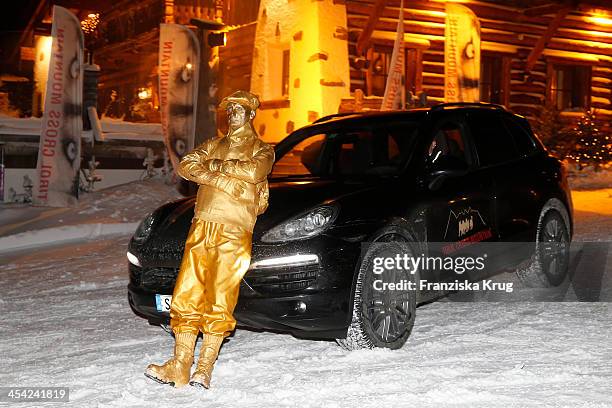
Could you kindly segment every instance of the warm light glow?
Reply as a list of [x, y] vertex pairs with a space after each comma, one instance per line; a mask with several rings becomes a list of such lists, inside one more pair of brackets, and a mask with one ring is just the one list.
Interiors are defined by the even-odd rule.
[[52, 36], [36, 36], [35, 45], [35, 51], [34, 74], [35, 92], [40, 95], [40, 109], [42, 110], [45, 101], [48, 72], [52, 49]]
[[45, 60], [49, 60], [52, 49], [52, 36], [42, 36], [39, 43], [36, 44], [37, 48], [36, 53], [38, 60], [42, 61]]
[[590, 10], [591, 16], [585, 17], [585, 20], [595, 24], [604, 25], [612, 25], [612, 15], [605, 9], [594, 8]]
[[96, 29], [100, 21], [98, 13], [91, 13], [89, 14], [88, 14], [87, 18], [82, 21], [81, 22], [81, 27], [83, 31], [85, 34], [89, 34], [93, 33]]
[[440, 3], [463, 3], [463, 4], [472, 2], [472, 0], [432, 0], [432, 1]]
[[603, 25], [612, 25], [612, 18], [600, 16], [592, 16], [594, 17], [589, 17], [588, 20], [593, 23]]
[[139, 88], [138, 91], [138, 98], [142, 100], [150, 99], [152, 96], [152, 89], [150, 88]]
[[184, 66], [189, 70], [191, 70], [193, 67], [194, 66], [190, 63], [188, 63]]

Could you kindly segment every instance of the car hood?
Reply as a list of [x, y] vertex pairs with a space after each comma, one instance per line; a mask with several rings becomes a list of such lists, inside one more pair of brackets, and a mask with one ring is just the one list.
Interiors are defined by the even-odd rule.
[[[269, 185], [270, 195], [268, 208], [262, 215], [258, 216], [254, 231], [253, 239], [258, 240], [260, 236], [271, 228], [288, 219], [304, 212], [317, 205], [336, 200], [343, 196], [366, 190], [375, 187], [370, 183], [362, 180], [348, 181], [323, 180], [318, 178], [299, 178], [269, 179]], [[155, 228], [155, 235], [173, 239], [180, 242], [185, 240], [189, 225], [194, 214], [195, 197], [190, 197], [170, 204], [159, 214], [160, 218]]]
[[324, 180], [317, 178], [300, 179], [292, 178], [274, 179], [269, 180], [270, 193], [268, 209], [258, 218], [254, 231], [255, 239], [276, 225], [292, 217], [300, 214], [320, 204], [334, 201], [345, 195], [372, 188], [366, 181], [348, 181]]

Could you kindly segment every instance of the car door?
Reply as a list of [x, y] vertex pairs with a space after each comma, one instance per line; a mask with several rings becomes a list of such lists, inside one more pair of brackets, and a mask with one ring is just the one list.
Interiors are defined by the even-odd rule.
[[538, 184], [539, 175], [536, 162], [528, 152], [535, 150], [516, 142], [521, 140], [521, 127], [509, 113], [496, 111], [469, 112], [467, 119], [470, 131], [476, 150], [479, 166], [491, 174], [493, 178], [494, 222], [500, 241], [505, 243], [505, 266], [509, 268], [524, 258], [528, 247], [520, 243], [533, 241], [533, 234], [541, 200]]
[[[493, 227], [493, 209], [492, 192], [493, 182], [489, 172], [481, 170], [477, 165], [464, 114], [441, 112], [441, 120], [434, 120], [422, 155], [422, 177], [426, 181], [423, 187], [427, 198], [425, 203], [427, 215], [427, 241], [442, 243], [438, 245], [430, 245], [430, 248], [438, 249], [441, 256], [451, 255], [475, 242], [495, 240], [496, 233]], [[454, 280], [462, 277], [455, 271], [446, 271], [440, 276], [441, 280]], [[444, 172], [448, 172], [448, 176], [444, 176]]]

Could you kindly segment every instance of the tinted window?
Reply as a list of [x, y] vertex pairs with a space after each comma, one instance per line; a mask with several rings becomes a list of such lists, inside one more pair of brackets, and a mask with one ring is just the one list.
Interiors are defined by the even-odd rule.
[[518, 151], [521, 156], [525, 156], [530, 154], [536, 150], [536, 146], [533, 139], [528, 130], [524, 127], [528, 124], [521, 124], [517, 119], [507, 116], [503, 116], [502, 120], [507, 129], [513, 137], [516, 147]]
[[317, 159], [321, 154], [321, 148], [326, 137], [326, 134], [313, 134], [308, 137], [297, 144], [288, 152], [276, 161], [273, 167], [271, 177], [277, 177], [290, 175], [305, 176], [317, 173]]
[[272, 176], [285, 176], [289, 175], [302, 176], [369, 175], [394, 175], [400, 172], [410, 155], [411, 147], [416, 139], [418, 132], [417, 123], [409, 123], [398, 126], [394, 126], [365, 129], [345, 130], [313, 134], [295, 145], [286, 153], [276, 161], [272, 171]]
[[466, 154], [466, 148], [461, 126], [455, 122], [447, 122], [435, 130], [433, 137], [425, 153], [426, 164], [430, 169], [439, 168], [437, 169], [456, 168], [468, 168], [468, 160]]
[[517, 159], [519, 155], [512, 137], [496, 112], [474, 112], [469, 114], [468, 121], [470, 130], [477, 152], [481, 166], [485, 166], [498, 164]]
[[409, 155], [410, 148], [416, 137], [418, 131], [415, 123], [396, 127], [384, 128], [362, 129], [329, 135], [330, 150], [334, 153], [330, 159], [331, 173], [342, 175], [366, 175], [370, 174], [385, 175], [398, 174]]

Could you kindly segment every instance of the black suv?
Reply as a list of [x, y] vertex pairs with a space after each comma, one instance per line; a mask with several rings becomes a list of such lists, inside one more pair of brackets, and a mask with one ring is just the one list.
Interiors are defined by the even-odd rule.
[[[529, 243], [529, 252], [499, 250], [505, 269], [514, 268], [527, 286], [554, 286], [565, 279], [569, 258], [567, 247], [572, 235], [572, 203], [564, 168], [560, 162], [549, 155], [532, 133], [527, 120], [493, 104], [442, 104], [429, 109], [332, 115], [291, 133], [275, 147], [277, 159], [271, 174], [269, 208], [258, 220], [254, 230], [251, 265], [243, 280], [235, 315], [240, 326], [288, 332], [303, 337], [336, 339], [345, 348], [383, 347], [400, 348], [412, 330], [416, 306], [445, 294], [437, 290], [396, 290], [375, 288], [372, 267], [377, 255], [388, 253], [428, 254], [430, 243], [462, 244], [476, 242]], [[168, 325], [170, 301], [194, 207], [194, 196], [163, 205], [143, 220], [129, 244], [129, 301], [134, 311], [154, 324]], [[557, 243], [562, 250], [543, 255], [537, 250], [541, 243]], [[450, 278], [421, 268], [416, 276], [446, 281]]]

